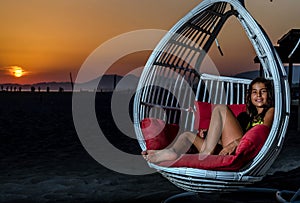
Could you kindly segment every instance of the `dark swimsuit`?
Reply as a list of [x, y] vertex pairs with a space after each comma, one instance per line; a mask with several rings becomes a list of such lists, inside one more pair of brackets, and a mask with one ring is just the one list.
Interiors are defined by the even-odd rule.
[[238, 115], [237, 119], [239, 122], [242, 128], [244, 133], [246, 133], [248, 130], [257, 125], [265, 123], [264, 122], [264, 117], [268, 109], [264, 109], [263, 112], [255, 116], [250, 117], [246, 112], [243, 112], [239, 115]]

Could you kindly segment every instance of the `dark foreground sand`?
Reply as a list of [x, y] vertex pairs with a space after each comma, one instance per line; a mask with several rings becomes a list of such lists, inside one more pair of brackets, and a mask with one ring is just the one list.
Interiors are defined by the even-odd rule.
[[[173, 195], [185, 192], [173, 185], [157, 173], [139, 176], [121, 174], [110, 170], [97, 163], [84, 149], [78, 137], [73, 124], [71, 102], [71, 93], [10, 93], [0, 92], [0, 202], [106, 202], [159, 202]], [[252, 186], [295, 191], [300, 187], [300, 172], [299, 155], [300, 139], [297, 138], [295, 114], [293, 114], [282, 153], [274, 166], [285, 172], [276, 172], [268, 176], [261, 182]], [[108, 135], [108, 139], [121, 149], [137, 154], [141, 151], [136, 141], [129, 140], [119, 132], [111, 121], [110, 110], [110, 93], [103, 93], [97, 97], [97, 111], [100, 116], [99, 123]], [[233, 194], [219, 195], [215, 194], [211, 195], [203, 194], [196, 198], [189, 198], [190, 203], [196, 200], [200, 202], [276, 202], [275, 194], [273, 190], [270, 192], [237, 192]], [[187, 199], [179, 199], [183, 202], [187, 202]]]

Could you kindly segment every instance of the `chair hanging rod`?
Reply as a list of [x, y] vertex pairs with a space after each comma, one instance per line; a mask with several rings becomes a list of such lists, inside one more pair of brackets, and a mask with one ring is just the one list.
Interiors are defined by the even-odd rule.
[[298, 47], [300, 43], [300, 37], [297, 43], [291, 53], [289, 54], [288, 58], [290, 59]]
[[245, 6], [244, 0], [239, 0], [239, 1], [244, 8]]
[[[245, 3], [244, 0], [238, 0], [241, 4], [244, 8], [245, 7]], [[273, 2], [273, 0], [270, 0], [270, 2]]]
[[223, 52], [221, 48], [217, 38], [215, 38], [215, 41], [218, 49], [222, 57], [223, 56], [224, 56]]

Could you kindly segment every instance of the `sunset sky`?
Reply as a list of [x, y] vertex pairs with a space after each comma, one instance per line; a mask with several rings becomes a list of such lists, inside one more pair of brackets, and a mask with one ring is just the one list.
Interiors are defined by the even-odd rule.
[[[168, 30], [189, 11], [202, 1], [200, 0], [165, 0], [161, 1], [155, 0], [42, 0], [0, 0], [0, 83], [30, 83], [56, 81], [68, 81], [70, 72], [75, 76], [87, 57], [100, 45], [117, 36], [132, 31], [143, 29], [157, 29]], [[246, 0], [246, 6], [252, 15], [263, 27], [275, 46], [280, 38], [292, 28], [300, 28], [300, 20], [299, 15], [300, 1], [296, 0], [260, 0]], [[236, 35], [232, 34], [232, 30], [237, 30], [229, 23], [228, 28], [224, 28], [224, 34], [219, 38], [220, 45], [226, 47], [226, 44], [234, 44], [237, 48], [237, 52], [224, 50], [225, 54], [242, 55], [235, 62], [235, 66], [242, 66], [246, 68], [242, 71], [254, 69], [243, 58], [247, 51], [243, 51], [238, 47], [243, 47], [243, 41], [238, 41]], [[118, 62], [119, 69], [127, 69], [134, 66], [140, 66], [144, 64], [150, 52], [127, 58], [124, 62]], [[19, 77], [13, 76], [20, 73], [13, 66], [22, 68], [23, 76]], [[124, 70], [116, 70], [112, 71], [124, 75]], [[233, 67], [227, 74], [237, 72]], [[223, 66], [229, 66], [226, 62]]]

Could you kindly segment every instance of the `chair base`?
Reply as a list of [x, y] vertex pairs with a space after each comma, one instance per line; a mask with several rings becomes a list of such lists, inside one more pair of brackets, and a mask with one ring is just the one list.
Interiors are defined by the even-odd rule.
[[[194, 203], [208, 203], [221, 202], [227, 203], [246, 202], [251, 203], [251, 202], [255, 203], [259, 202], [263, 203], [268, 202], [282, 202], [278, 197], [278, 195], [283, 193], [286, 194], [296, 194], [292, 191], [278, 191], [277, 189], [267, 188], [254, 188], [248, 187], [250, 188], [243, 188], [235, 192], [223, 193], [202, 193], [186, 192], [174, 195], [161, 202], [166, 203], [181, 203], [185, 202]], [[297, 197], [296, 202], [300, 201]]]

